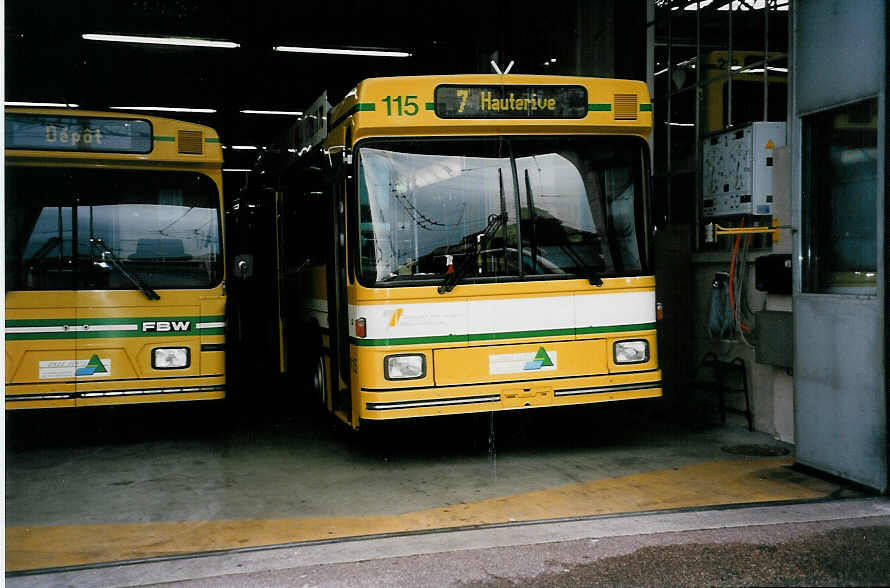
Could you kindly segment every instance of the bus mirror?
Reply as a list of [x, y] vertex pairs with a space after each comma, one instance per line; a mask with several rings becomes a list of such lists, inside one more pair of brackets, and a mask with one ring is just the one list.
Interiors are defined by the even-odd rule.
[[253, 255], [249, 254], [240, 254], [234, 257], [232, 272], [234, 278], [243, 280], [252, 277], [254, 264]]

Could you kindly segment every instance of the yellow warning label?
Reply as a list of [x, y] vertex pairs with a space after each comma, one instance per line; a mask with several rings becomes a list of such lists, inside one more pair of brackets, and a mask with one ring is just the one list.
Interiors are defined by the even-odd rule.
[[775, 147], [775, 146], [772, 140], [770, 139], [766, 145], [765, 149], [774, 149]]

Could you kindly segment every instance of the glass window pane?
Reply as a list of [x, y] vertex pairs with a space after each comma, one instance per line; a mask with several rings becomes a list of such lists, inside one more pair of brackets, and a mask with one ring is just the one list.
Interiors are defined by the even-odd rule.
[[781, 54], [777, 57], [772, 57], [774, 52], [770, 52], [771, 57], [768, 63], [766, 64], [768, 85], [767, 90], [768, 116], [767, 120], [772, 121], [787, 121], [788, 117], [788, 76], [789, 72], [787, 55]]
[[731, 37], [730, 30], [730, 11], [720, 9], [726, 6], [725, 2], [710, 3], [699, 11], [700, 27], [700, 51], [697, 57], [697, 65], [700, 69], [702, 114], [702, 133], [713, 132], [723, 128], [723, 122], [726, 115], [723, 99], [723, 90], [730, 72], [729, 45]]
[[[463, 140], [426, 139], [405, 141], [385, 140], [368, 141], [359, 148], [359, 172], [358, 179], [360, 280], [368, 286], [383, 283], [439, 283], [452, 272], [484, 280], [560, 274], [569, 277], [640, 275], [646, 268], [646, 142], [633, 138], [565, 136], [556, 138], [522, 137]], [[491, 223], [506, 214], [506, 226]], [[486, 239], [487, 227], [494, 227]]]
[[670, 156], [672, 173], [690, 172], [695, 170], [696, 164], [696, 138], [695, 119], [696, 95], [693, 90], [672, 95], [670, 108], [671, 114], [671, 120], [666, 124], [665, 131], [669, 131], [670, 137]]
[[72, 204], [74, 200], [69, 176], [64, 169], [7, 166], [5, 172], [5, 270], [7, 291], [28, 290], [68, 290], [73, 288], [73, 267], [71, 261], [72, 237]]
[[[71, 171], [79, 196], [77, 212], [78, 233], [76, 255], [79, 287], [84, 290], [133, 289], [137, 286], [102, 255], [106, 247], [128, 272], [139, 277], [151, 288], [207, 288], [217, 285], [223, 276], [220, 239], [219, 199], [216, 184], [207, 176], [193, 172], [77, 169]], [[100, 238], [105, 247], [96, 243]]]
[[788, 24], [790, 0], [768, 0], [768, 23], [767, 21], [768, 33], [769, 51], [771, 56], [777, 53], [785, 55], [788, 51]]
[[[501, 153], [505, 149], [499, 140], [480, 140], [471, 141], [430, 140], [369, 143], [359, 150], [360, 279], [365, 283], [435, 280], [455, 271], [465, 259], [471, 265], [466, 276], [489, 277], [517, 273], [516, 216], [513, 174], [509, 157]], [[492, 218], [506, 213], [507, 223], [498, 229]], [[482, 237], [490, 224], [494, 230], [486, 239]]]
[[674, 92], [696, 85], [696, 50], [693, 37], [691, 45], [673, 45], [671, 52], [671, 58], [672, 66], [671, 71], [662, 75], [666, 76], [670, 75], [670, 90]]
[[804, 144], [803, 210], [804, 218], [803, 248], [804, 252], [803, 289], [808, 292], [876, 295], [877, 223], [876, 197], [877, 188], [877, 99], [865, 101], [803, 118]]
[[535, 139], [527, 138], [511, 140], [518, 175], [523, 259], [523, 274], [569, 274], [588, 276], [592, 272], [599, 276], [638, 275], [644, 267], [644, 208], [641, 142], [618, 138], [562, 137], [558, 139]]

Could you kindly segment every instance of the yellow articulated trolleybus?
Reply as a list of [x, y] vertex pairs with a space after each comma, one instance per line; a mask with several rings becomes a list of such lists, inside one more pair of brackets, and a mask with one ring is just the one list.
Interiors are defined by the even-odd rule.
[[[652, 128], [652, 108], [646, 85], [634, 81], [522, 75], [465, 75], [382, 78], [363, 81], [324, 117], [324, 108], [307, 112], [309, 121], [327, 120], [319, 163], [330, 167], [324, 189], [304, 188], [304, 196], [278, 216], [301, 218], [300, 239], [325, 243], [303, 274], [307, 287], [303, 300], [322, 349], [314, 368], [315, 389], [329, 409], [355, 428], [363, 421], [570, 405], [659, 397], [662, 393], [656, 346], [656, 299], [649, 238], [649, 138]], [[298, 142], [291, 151], [306, 151]]]
[[73, 110], [7, 108], [5, 115], [5, 305], [5, 409], [90, 406], [94, 405], [219, 399], [225, 397], [224, 342], [225, 311], [221, 205], [222, 161], [220, 140], [212, 128], [154, 117]]

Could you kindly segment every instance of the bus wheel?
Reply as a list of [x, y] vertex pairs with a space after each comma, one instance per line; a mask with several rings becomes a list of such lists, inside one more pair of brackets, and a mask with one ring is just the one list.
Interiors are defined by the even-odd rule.
[[325, 362], [325, 357], [323, 353], [319, 353], [313, 379], [313, 389], [322, 404], [326, 404], [327, 398], [327, 382]]

